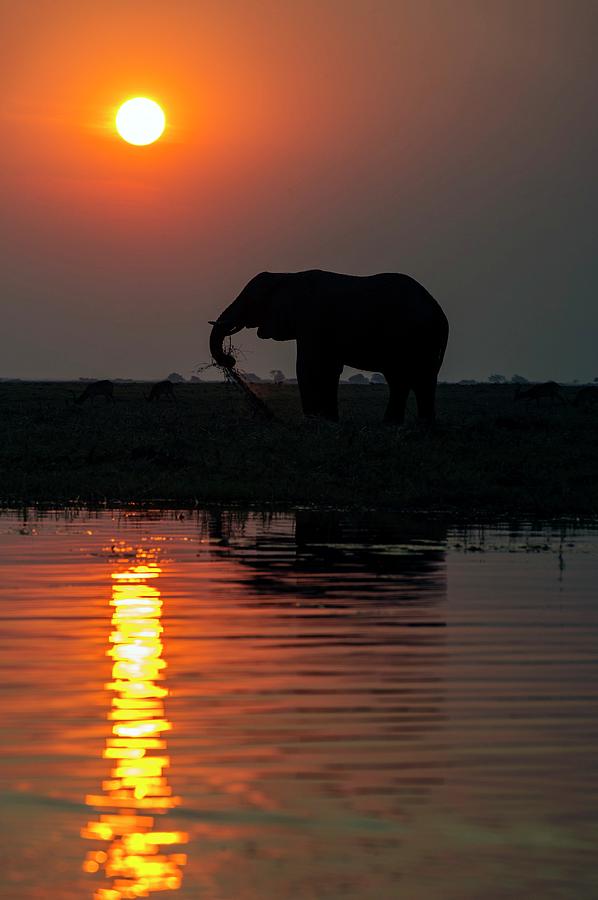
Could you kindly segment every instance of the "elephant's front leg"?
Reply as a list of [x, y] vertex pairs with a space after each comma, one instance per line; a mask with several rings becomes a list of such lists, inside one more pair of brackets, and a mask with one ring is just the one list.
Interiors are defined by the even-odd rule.
[[338, 421], [338, 387], [339, 379], [342, 369], [342, 363], [330, 358], [329, 353], [324, 347], [307, 342], [297, 341], [297, 360], [296, 371], [304, 416], [317, 416], [333, 421]]
[[397, 425], [402, 425], [404, 421], [407, 399], [410, 389], [410, 385], [407, 379], [403, 376], [393, 373], [394, 374], [385, 373], [389, 389], [389, 399], [384, 418], [385, 422]]
[[423, 423], [433, 424], [435, 419], [435, 401], [436, 385], [437, 381], [436, 374], [434, 372], [421, 375], [415, 380], [414, 389], [417, 405], [419, 420]]

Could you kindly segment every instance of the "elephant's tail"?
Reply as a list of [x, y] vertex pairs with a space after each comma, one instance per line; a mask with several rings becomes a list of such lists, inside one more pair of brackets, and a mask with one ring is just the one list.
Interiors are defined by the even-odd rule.
[[447, 342], [445, 341], [443, 345], [439, 348], [437, 358], [437, 371], [439, 371], [443, 363]]

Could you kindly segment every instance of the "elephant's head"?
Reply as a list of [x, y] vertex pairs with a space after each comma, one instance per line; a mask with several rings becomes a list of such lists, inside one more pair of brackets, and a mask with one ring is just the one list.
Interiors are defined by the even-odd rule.
[[217, 365], [230, 369], [234, 367], [236, 362], [235, 358], [223, 350], [224, 339], [244, 328], [257, 328], [258, 337], [279, 340], [290, 340], [296, 338], [294, 280], [298, 276], [294, 274], [264, 272], [252, 278], [234, 302], [224, 310], [213, 324], [210, 340], [210, 351]]

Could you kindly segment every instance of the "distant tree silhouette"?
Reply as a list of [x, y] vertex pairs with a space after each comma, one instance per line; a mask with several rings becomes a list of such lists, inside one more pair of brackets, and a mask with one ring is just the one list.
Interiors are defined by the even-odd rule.
[[538, 406], [541, 398], [549, 398], [553, 404], [555, 399], [559, 399], [562, 404], [566, 402], [561, 392], [560, 387], [556, 382], [550, 381], [545, 383], [534, 385], [526, 389], [522, 389], [521, 383], [516, 384], [516, 391], [514, 397], [514, 401], [524, 400], [528, 401], [535, 400]]
[[504, 375], [498, 374], [491, 374], [488, 379], [489, 383], [499, 384], [503, 384], [507, 383], [507, 379]]
[[274, 369], [269, 371], [275, 384], [283, 384], [285, 380], [285, 375], [280, 369]]
[[517, 385], [517, 384], [522, 385], [531, 383], [523, 376], [516, 374], [514, 374], [511, 379], [511, 383]]
[[165, 380], [175, 383], [184, 383], [185, 379], [183, 376], [175, 372], [171, 372]]
[[351, 384], [368, 384], [369, 380], [361, 373], [358, 373], [353, 375], [348, 378], [348, 382]]
[[370, 379], [370, 384], [387, 384], [386, 379], [383, 374], [379, 373], [373, 373]]

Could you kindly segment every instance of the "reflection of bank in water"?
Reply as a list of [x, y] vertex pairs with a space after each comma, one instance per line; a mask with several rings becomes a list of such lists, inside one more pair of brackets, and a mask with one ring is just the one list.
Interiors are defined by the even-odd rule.
[[246, 583], [253, 591], [286, 597], [303, 593], [312, 598], [326, 598], [341, 593], [350, 602], [357, 604], [366, 598], [390, 600], [397, 615], [408, 611], [413, 599], [417, 618], [429, 625], [444, 624], [442, 612], [446, 596], [446, 560], [447, 526], [445, 521], [428, 516], [408, 517], [389, 512], [352, 512], [300, 509], [291, 516], [247, 516], [240, 512], [214, 510], [204, 514], [199, 523], [202, 536], [230, 548], [228, 556], [254, 574]]
[[185, 854], [161, 852], [165, 846], [187, 842], [187, 833], [163, 830], [154, 817], [175, 807], [179, 799], [173, 796], [165, 774], [170, 764], [165, 736], [170, 727], [163, 704], [169, 690], [160, 684], [166, 664], [162, 657], [162, 603], [159, 590], [153, 586], [161, 571], [154, 561], [139, 552], [137, 564], [124, 571], [113, 574], [111, 647], [107, 652], [113, 659], [112, 680], [105, 688], [112, 693], [111, 713], [112, 732], [106, 743], [104, 758], [114, 761], [109, 779], [102, 783], [103, 794], [87, 796], [86, 803], [100, 811], [98, 818], [89, 822], [82, 832], [83, 837], [108, 843], [107, 848], [88, 852], [82, 868], [91, 873], [103, 871], [109, 883], [98, 888], [94, 895], [95, 900], [122, 900], [148, 896], [150, 892], [179, 889], [182, 878], [181, 868], [186, 862]]

